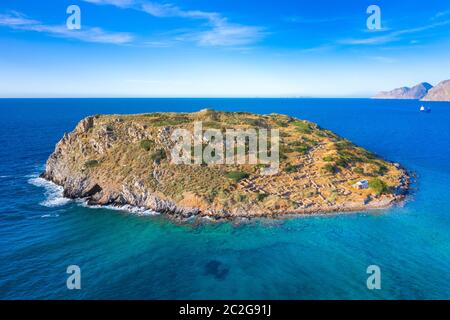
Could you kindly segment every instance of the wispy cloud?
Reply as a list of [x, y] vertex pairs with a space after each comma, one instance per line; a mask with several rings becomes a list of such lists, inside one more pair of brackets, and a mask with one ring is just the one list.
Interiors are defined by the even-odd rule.
[[253, 44], [265, 36], [266, 32], [260, 28], [255, 27], [224, 23], [226, 24], [222, 24], [214, 25], [211, 30], [192, 34], [193, 39], [195, 39], [199, 45], [206, 46], [237, 46]]
[[114, 5], [120, 7], [128, 7], [134, 4], [135, 2], [135, 0], [83, 0], [86, 2], [103, 5]]
[[397, 60], [391, 57], [381, 56], [371, 56], [367, 57], [371, 60], [372, 60], [383, 63], [387, 63], [389, 64], [397, 62]]
[[162, 4], [157, 3], [153, 2], [144, 2], [141, 6], [142, 10], [156, 17], [178, 17], [198, 19], [204, 19], [209, 21], [212, 23], [218, 23], [224, 20], [218, 13], [212, 12], [208, 12], [196, 10], [183, 10], [177, 6], [168, 3]]
[[[185, 31], [177, 33], [174, 40], [177, 41], [187, 41], [194, 42], [201, 46], [234, 46], [247, 45], [255, 43], [264, 37], [267, 33], [263, 28], [255, 26], [250, 26], [229, 22], [227, 18], [216, 12], [212, 12], [197, 10], [186, 10], [170, 3], [160, 3], [147, 1], [125, 0], [84, 0], [84, 1], [97, 4], [108, 4], [123, 8], [130, 8], [144, 12], [154, 17], [161, 18], [177, 17], [179, 18], [200, 20], [205, 22], [199, 27], [203, 30]], [[161, 43], [161, 41], [157, 40], [151, 42]], [[169, 43], [166, 38], [165, 43]]]
[[287, 16], [289, 17], [284, 17], [283, 20], [287, 22], [299, 24], [321, 24], [337, 22], [347, 20], [351, 20], [351, 18], [347, 17], [337, 17], [313, 18], [307, 18], [300, 16]]
[[61, 37], [71, 39], [75, 39], [86, 42], [90, 42], [112, 44], [126, 44], [132, 42], [134, 38], [130, 33], [121, 33], [109, 32], [97, 27], [85, 27], [80, 30], [70, 30], [64, 25], [48, 25], [44, 24], [39, 21], [31, 19], [20, 13], [16, 12], [12, 12], [7, 14], [0, 14], [0, 26], [6, 27], [17, 30], [40, 32], [56, 37]]
[[39, 21], [33, 20], [28, 18], [23, 14], [20, 13], [16, 11], [12, 11], [8, 14], [0, 14], [0, 26], [17, 27], [23, 26], [26, 25], [34, 25], [39, 24]]
[[444, 26], [450, 24], [450, 20], [439, 22], [423, 26], [414, 28], [407, 29], [391, 32], [381, 36], [363, 38], [355, 39], [346, 39], [338, 41], [340, 44], [355, 45], [371, 45], [384, 44], [402, 40], [402, 37], [409, 34], [414, 34], [436, 28]]
[[432, 19], [433, 20], [439, 19], [446, 16], [450, 15], [450, 10], [446, 10], [448, 11], [441, 11], [437, 13], [436, 14]]

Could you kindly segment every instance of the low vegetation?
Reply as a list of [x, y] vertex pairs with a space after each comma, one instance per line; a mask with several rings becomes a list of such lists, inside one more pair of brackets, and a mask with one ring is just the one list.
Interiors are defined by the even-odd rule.
[[99, 161], [97, 160], [89, 160], [85, 162], [85, 167], [90, 168], [91, 168], [95, 167], [99, 165]]
[[226, 175], [227, 177], [235, 182], [239, 182], [241, 180], [249, 177], [249, 174], [245, 172], [239, 171], [233, 171], [226, 173]]
[[388, 187], [386, 183], [382, 180], [378, 178], [374, 178], [374, 179], [369, 180], [369, 187], [378, 195], [389, 192], [388, 191]]
[[333, 174], [337, 173], [338, 169], [334, 165], [330, 164], [325, 164], [327, 165], [324, 165], [322, 169], [323, 169], [324, 172], [329, 174]]
[[296, 127], [296, 128], [298, 132], [305, 134], [310, 134], [313, 132], [311, 124], [305, 121], [297, 121], [292, 124]]
[[155, 145], [153, 141], [146, 139], [145, 139], [140, 142], [140, 147], [144, 149], [146, 151], [150, 151], [154, 146]]
[[158, 164], [163, 160], [167, 158], [167, 157], [166, 153], [164, 149], [159, 149], [157, 150], [151, 154], [150, 159], [156, 163]]

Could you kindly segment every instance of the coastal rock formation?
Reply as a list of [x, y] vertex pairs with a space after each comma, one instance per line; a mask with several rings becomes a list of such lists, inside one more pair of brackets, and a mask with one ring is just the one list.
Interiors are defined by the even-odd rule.
[[[221, 112], [210, 110], [204, 110], [194, 113], [155, 113], [135, 115], [96, 115], [82, 120], [72, 132], [64, 135], [47, 161], [42, 177], [63, 187], [65, 196], [71, 198], [84, 198], [90, 205], [134, 206], [159, 212], [176, 219], [185, 219], [193, 217], [206, 217], [214, 219], [229, 219], [234, 217], [275, 216], [289, 214], [302, 214], [353, 211], [375, 208], [385, 208], [402, 199], [408, 188], [408, 174], [397, 164], [390, 163], [313, 123], [278, 114], [262, 115], [240, 112]], [[202, 121], [204, 130], [212, 128], [223, 132], [227, 129], [280, 129], [280, 163], [278, 172], [265, 176], [266, 165], [236, 164], [228, 165], [214, 164], [174, 164], [171, 157], [175, 142], [171, 138], [175, 129], [192, 130], [194, 121]], [[354, 187], [356, 182], [367, 180], [366, 189]], [[207, 143], [204, 139], [202, 149]]]
[[425, 97], [428, 93], [433, 87], [430, 83], [423, 82], [411, 88], [409, 87], [403, 87], [395, 89], [391, 91], [384, 91], [377, 94], [374, 98], [377, 99], [415, 99], [419, 100]]
[[429, 91], [427, 95], [425, 96], [423, 100], [426, 101], [450, 101], [450, 80], [446, 80], [441, 82]]

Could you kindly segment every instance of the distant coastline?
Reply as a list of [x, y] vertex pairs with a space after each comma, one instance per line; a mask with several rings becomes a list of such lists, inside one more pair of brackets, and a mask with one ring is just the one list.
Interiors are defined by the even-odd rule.
[[444, 80], [434, 87], [430, 84], [426, 82], [420, 83], [413, 87], [405, 87], [397, 88], [393, 90], [389, 91], [383, 91], [374, 96], [373, 99], [400, 99], [411, 100], [434, 101], [442, 101], [446, 102], [450, 101], [450, 80]]

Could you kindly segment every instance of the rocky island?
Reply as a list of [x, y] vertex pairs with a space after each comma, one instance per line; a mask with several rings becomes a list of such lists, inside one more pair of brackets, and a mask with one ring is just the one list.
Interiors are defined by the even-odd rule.
[[[408, 174], [400, 165], [389, 162], [337, 135], [310, 122], [279, 114], [259, 115], [241, 112], [222, 112], [207, 109], [192, 113], [155, 113], [132, 115], [97, 115], [84, 118], [72, 132], [64, 135], [47, 161], [42, 177], [63, 187], [65, 196], [73, 199], [84, 198], [89, 205], [132, 206], [148, 209], [178, 220], [202, 217], [217, 220], [239, 217], [277, 217], [289, 214], [306, 214], [355, 211], [388, 207], [403, 200], [409, 184]], [[183, 128], [192, 129], [193, 121], [201, 121], [204, 128], [214, 128], [221, 131], [227, 128], [275, 128], [279, 130], [279, 169], [276, 174], [266, 175], [261, 173], [265, 168], [264, 164], [252, 165], [248, 164], [216, 165], [175, 164], [170, 160], [174, 143], [171, 136], [175, 129]]]

